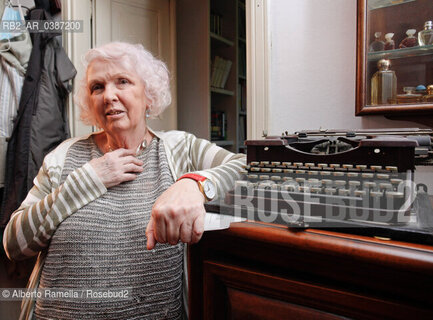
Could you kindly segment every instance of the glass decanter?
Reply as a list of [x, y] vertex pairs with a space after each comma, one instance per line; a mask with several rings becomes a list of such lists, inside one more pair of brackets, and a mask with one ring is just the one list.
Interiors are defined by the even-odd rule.
[[391, 50], [395, 49], [395, 43], [393, 39], [392, 38], [394, 35], [394, 33], [388, 33], [386, 34], [385, 35], [385, 40], [384, 50]]
[[414, 35], [415, 35], [416, 31], [416, 29], [408, 29], [406, 32], [407, 37], [400, 42], [399, 48], [413, 47], [418, 45], [418, 41]]
[[369, 51], [380, 51], [384, 50], [385, 43], [384, 42], [380, 40], [380, 38], [382, 34], [381, 32], [374, 32], [375, 40], [371, 43], [369, 47]]
[[390, 60], [382, 59], [377, 64], [379, 70], [374, 74], [371, 80], [371, 105], [392, 104], [396, 103], [397, 82], [397, 78], [394, 71], [389, 70], [391, 64]]
[[433, 44], [433, 22], [431, 21], [426, 21], [424, 26], [424, 30], [418, 32], [418, 37], [419, 45], [422, 46], [429, 45]]

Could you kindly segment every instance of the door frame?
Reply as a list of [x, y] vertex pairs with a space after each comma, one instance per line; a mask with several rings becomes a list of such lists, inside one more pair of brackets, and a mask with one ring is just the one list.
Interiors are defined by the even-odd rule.
[[268, 134], [268, 129], [269, 125], [268, 121], [268, 117], [270, 105], [270, 77], [271, 55], [269, 17], [269, 0], [246, 0], [246, 27], [247, 37], [246, 41], [247, 61], [247, 139], [260, 139]]

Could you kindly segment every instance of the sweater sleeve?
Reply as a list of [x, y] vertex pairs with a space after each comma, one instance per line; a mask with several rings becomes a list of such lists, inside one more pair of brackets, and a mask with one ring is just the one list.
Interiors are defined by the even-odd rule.
[[224, 197], [226, 192], [233, 189], [235, 181], [239, 179], [241, 175], [240, 172], [242, 168], [246, 163], [246, 156], [243, 154], [235, 154], [206, 140], [198, 138], [191, 134], [187, 134], [187, 139], [189, 140], [191, 165], [191, 170], [198, 174], [205, 176], [211, 180], [216, 184], [218, 198]]
[[12, 215], [10, 220], [6, 227], [4, 232], [3, 243], [7, 256], [13, 260], [21, 260], [35, 255], [40, 251], [48, 246], [50, 240], [59, 225], [68, 217], [82, 207], [104, 194], [107, 190], [90, 164], [88, 163], [70, 173], [63, 184], [59, 185], [60, 172], [61, 168], [59, 166], [49, 167], [44, 163], [34, 181], [34, 185], [21, 205]]

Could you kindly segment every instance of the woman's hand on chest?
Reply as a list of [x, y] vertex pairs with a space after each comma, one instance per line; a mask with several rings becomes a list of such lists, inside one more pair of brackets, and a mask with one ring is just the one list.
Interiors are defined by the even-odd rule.
[[107, 189], [123, 182], [134, 180], [137, 176], [137, 174], [143, 171], [143, 162], [135, 157], [135, 152], [127, 149], [118, 149], [114, 151], [108, 152], [101, 157], [90, 160], [90, 164], [93, 168]]

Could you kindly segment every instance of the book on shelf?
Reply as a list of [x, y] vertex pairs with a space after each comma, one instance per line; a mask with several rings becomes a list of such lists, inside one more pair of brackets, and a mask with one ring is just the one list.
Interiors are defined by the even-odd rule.
[[240, 81], [239, 84], [238, 88], [238, 92], [240, 103], [240, 111], [245, 112], [246, 110], [246, 85], [245, 81]]
[[212, 111], [211, 116], [211, 140], [226, 140], [227, 136], [227, 120], [225, 112], [219, 111]]
[[231, 60], [227, 60], [218, 56], [215, 56], [211, 70], [212, 70], [211, 77], [211, 86], [217, 88], [224, 88], [227, 82], [228, 77], [230, 73], [232, 65], [232, 61]]
[[244, 117], [239, 117], [239, 127], [238, 140], [238, 144], [239, 146], [243, 146], [246, 139], [246, 118]]
[[218, 35], [222, 36], [222, 15], [219, 14], [214, 12], [211, 12], [210, 17], [210, 31]]
[[239, 46], [239, 52], [238, 50], [239, 58], [239, 75], [243, 76], [244, 78], [246, 75], [246, 49], [245, 44], [240, 43]]
[[238, 32], [239, 38], [245, 39], [246, 37], [246, 22], [245, 9], [241, 9], [243, 8], [241, 7], [238, 12]]
[[220, 84], [222, 89], [223, 88], [224, 88], [227, 82], [228, 77], [231, 69], [232, 63], [233, 62], [229, 60], [225, 60], [224, 63], [224, 67], [222, 80]]
[[220, 59], [220, 57], [219, 56], [215, 56], [213, 61], [211, 71], [212, 69], [211, 78], [211, 86], [215, 87], [217, 82], [216, 83], [217, 74], [217, 70]]

